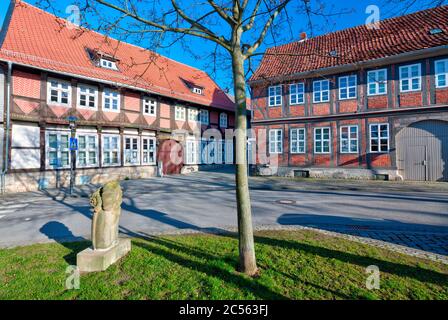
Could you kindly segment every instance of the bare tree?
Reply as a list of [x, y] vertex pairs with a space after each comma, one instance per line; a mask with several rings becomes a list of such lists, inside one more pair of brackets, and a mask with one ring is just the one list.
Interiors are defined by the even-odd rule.
[[[251, 207], [247, 169], [247, 120], [246, 91], [247, 87], [245, 70], [245, 63], [258, 50], [276, 22], [289, 19], [286, 8], [294, 0], [235, 0], [229, 1], [221, 0], [192, 1], [188, 6], [181, 4], [176, 0], [171, 0], [166, 2], [137, 0], [84, 0], [80, 2], [83, 11], [101, 12], [101, 7], [107, 8], [117, 14], [116, 19], [103, 21], [101, 27], [134, 36], [153, 34], [152, 40], [157, 46], [168, 45], [183, 40], [186, 36], [200, 38], [216, 44], [216, 51], [222, 50], [230, 57], [236, 107], [235, 117], [236, 137], [236, 191], [239, 243], [239, 271], [251, 276], [257, 275], [258, 271], [255, 254]], [[307, 8], [309, 0], [295, 0]]]
[[[187, 36], [214, 42], [215, 48], [211, 54], [216, 67], [217, 58], [222, 51], [230, 58], [236, 106], [236, 179], [236, 191], [239, 243], [239, 270], [251, 276], [256, 275], [258, 271], [255, 254], [251, 208], [247, 171], [247, 128], [246, 103], [247, 75], [252, 70], [251, 59], [262, 55], [260, 49], [267, 38], [272, 42], [268, 45], [277, 45], [295, 39], [291, 26], [299, 15], [301, 22], [313, 33], [312, 16], [327, 17], [340, 15], [351, 11], [337, 12], [322, 0], [219, 0], [189, 1], [188, 5], [174, 0], [163, 1], [157, 0], [77, 0], [82, 12], [87, 13], [95, 13], [99, 18], [99, 26], [85, 25], [89, 27], [128, 36], [151, 42], [151, 48], [169, 47], [178, 42], [184, 42]], [[415, 4], [416, 0], [385, 0], [387, 4], [397, 8], [397, 1], [403, 10], [407, 10]], [[104, 17], [103, 8], [115, 14], [115, 18]], [[431, 4], [438, 5], [443, 4], [445, 0], [426, 0]], [[51, 0], [39, 0], [43, 6], [51, 7]], [[195, 54], [195, 50], [185, 45], [185, 49]], [[316, 51], [316, 55], [322, 54]]]

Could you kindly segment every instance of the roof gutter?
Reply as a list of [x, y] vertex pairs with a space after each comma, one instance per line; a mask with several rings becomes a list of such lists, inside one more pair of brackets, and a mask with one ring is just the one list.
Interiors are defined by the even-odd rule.
[[0, 193], [3, 194], [6, 188], [6, 174], [8, 170], [9, 164], [9, 156], [10, 128], [11, 92], [11, 88], [12, 66], [12, 62], [7, 62], [7, 66], [6, 89], [6, 112], [5, 147], [5, 151], [3, 161], [3, 169], [0, 175]]
[[268, 82], [272, 82], [272, 83], [297, 79], [298, 78], [309, 78], [311, 77], [328, 75], [332, 74], [348, 72], [362, 68], [369, 68], [395, 63], [404, 62], [412, 60], [431, 57], [443, 54], [448, 54], [448, 45], [441, 46], [412, 51], [399, 54], [392, 56], [348, 64], [319, 69], [303, 72], [295, 73], [287, 75], [273, 77], [264, 79], [260, 79], [252, 81], [247, 81], [250, 86]]

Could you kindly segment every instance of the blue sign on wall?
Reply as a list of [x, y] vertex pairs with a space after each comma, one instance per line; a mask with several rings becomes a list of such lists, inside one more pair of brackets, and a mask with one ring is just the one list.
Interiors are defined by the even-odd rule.
[[70, 150], [75, 151], [79, 150], [78, 149], [78, 139], [76, 138], [70, 138]]

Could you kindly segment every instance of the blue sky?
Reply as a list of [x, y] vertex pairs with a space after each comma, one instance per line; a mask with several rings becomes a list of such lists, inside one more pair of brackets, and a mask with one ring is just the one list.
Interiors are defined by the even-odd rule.
[[[335, 0], [333, 1], [323, 1], [326, 5], [327, 12], [337, 13], [343, 11], [344, 15], [337, 15], [331, 16], [329, 22], [319, 17], [313, 17], [314, 26], [313, 31], [314, 36], [325, 33], [363, 24], [368, 16], [365, 12], [367, 7], [375, 3], [373, 0]], [[207, 53], [212, 52], [215, 45], [206, 41], [199, 39], [191, 39], [191, 47], [195, 49], [196, 56], [189, 54], [179, 45], [175, 45], [169, 48], [156, 50], [156, 51], [173, 59], [198, 68], [203, 69], [210, 73], [217, 83], [223, 88], [231, 88], [230, 73], [231, 65], [225, 65], [229, 61], [223, 61], [216, 70], [211, 67], [210, 60], [199, 58], [205, 57]], [[310, 32], [305, 19], [298, 19], [302, 16], [294, 11], [288, 14], [298, 17], [288, 32], [292, 35], [292, 39], [297, 39], [302, 31]], [[390, 5], [385, 5], [386, 0], [378, 0], [376, 4], [380, 10], [380, 18], [384, 19], [398, 14], [397, 6]], [[52, 0], [59, 11], [57, 14], [65, 18], [69, 15], [65, 13], [65, 8], [75, 2], [74, 0]], [[0, 24], [2, 24], [8, 5], [9, 0], [0, 0], [1, 4], [0, 9]], [[268, 38], [264, 46], [260, 50], [261, 53], [265, 47], [273, 44], [273, 40]], [[194, 0], [184, 0], [180, 2], [183, 6], [187, 6], [189, 2]], [[408, 12], [416, 11], [420, 7], [411, 7]], [[33, 5], [39, 0], [26, 0]], [[107, 16], [109, 13], [106, 9], [103, 14]], [[137, 45], [141, 44], [135, 41]]]

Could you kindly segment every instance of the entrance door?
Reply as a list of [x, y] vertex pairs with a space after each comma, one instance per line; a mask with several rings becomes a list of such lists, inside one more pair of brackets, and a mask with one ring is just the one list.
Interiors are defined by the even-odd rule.
[[448, 122], [435, 120], [428, 120], [414, 123], [400, 131], [396, 136], [397, 156], [397, 166], [401, 175], [407, 180], [426, 181], [448, 181]]
[[174, 174], [180, 174], [184, 163], [183, 156], [183, 149], [180, 143], [174, 140], [166, 140], [160, 143], [158, 154], [158, 159], [159, 163], [162, 163], [163, 169], [163, 174], [167, 175]]
[[410, 180], [420, 181], [424, 181], [428, 180], [427, 173], [427, 150], [426, 146], [409, 146], [406, 151], [405, 162], [405, 179]]

